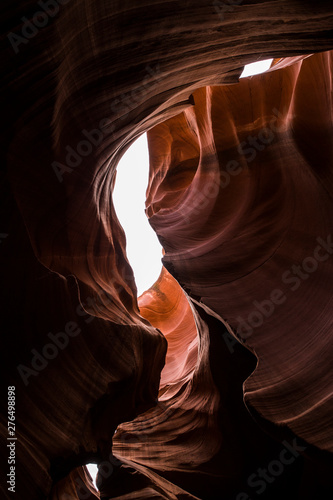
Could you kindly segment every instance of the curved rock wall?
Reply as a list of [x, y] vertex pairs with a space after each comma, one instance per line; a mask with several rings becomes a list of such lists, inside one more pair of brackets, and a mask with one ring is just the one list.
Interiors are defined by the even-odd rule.
[[[258, 357], [258, 367], [245, 384], [245, 401], [267, 419], [281, 425], [285, 425], [308, 442], [322, 449], [332, 451], [331, 417], [332, 411], [330, 366], [332, 357], [332, 329], [330, 284], [333, 265], [331, 164], [333, 158], [332, 123], [332, 53], [326, 52], [295, 63], [285, 68], [242, 80], [239, 84], [205, 88], [193, 92], [195, 106], [149, 131], [152, 164], [150, 183], [153, 195], [148, 196], [150, 222], [163, 242], [165, 251], [164, 264], [188, 292], [227, 321], [237, 336]], [[226, 339], [232, 353], [234, 344]], [[166, 170], [166, 162], [169, 168], [162, 179], [161, 172]], [[319, 419], [321, 426], [313, 426]]]
[[[315, 450], [330, 451], [329, 414], [330, 251], [331, 59], [329, 52], [301, 60], [304, 56], [333, 48], [333, 12], [331, 2], [268, 1], [218, 2], [135, 2], [72, 0], [3, 2], [3, 72], [1, 83], [3, 109], [0, 232], [0, 251], [2, 284], [1, 317], [4, 329], [1, 371], [7, 386], [16, 386], [16, 498], [76, 500], [96, 497], [83, 465], [93, 460], [100, 464], [102, 498], [229, 498], [254, 493], [247, 481], [260, 465], [286, 453], [296, 435], [307, 454], [289, 450], [289, 467], [264, 488], [270, 500], [289, 491], [292, 498], [315, 498], [327, 489], [327, 458]], [[135, 282], [125, 254], [125, 237], [111, 204], [117, 161], [135, 139], [148, 129], [152, 169], [146, 211], [166, 250], [164, 264], [187, 292], [186, 296], [171, 285], [168, 274], [137, 303]], [[254, 79], [237, 83], [243, 65], [266, 57], [287, 58], [276, 62], [275, 71]], [[1, 399], [1, 449], [6, 451], [7, 409], [5, 397]], [[171, 299], [160, 294], [164, 286], [179, 298], [177, 316], [169, 308]], [[2, 467], [0, 492], [11, 499]], [[247, 321], [258, 322], [237, 332], [238, 316]], [[164, 328], [171, 345], [163, 372], [167, 343], [159, 328]], [[294, 274], [293, 266], [300, 266], [305, 279]], [[145, 436], [138, 447], [133, 444], [142, 430]], [[182, 366], [176, 367], [171, 357], [180, 355]], [[159, 308], [168, 317], [164, 323], [157, 313]], [[243, 382], [244, 395], [255, 422], [243, 402]], [[250, 134], [260, 142], [248, 144]], [[118, 457], [112, 455], [112, 438]]]

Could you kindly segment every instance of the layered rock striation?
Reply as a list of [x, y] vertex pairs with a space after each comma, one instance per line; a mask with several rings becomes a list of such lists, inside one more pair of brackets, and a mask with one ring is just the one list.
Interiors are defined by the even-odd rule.
[[[331, 362], [331, 304], [332, 238], [331, 234], [332, 90], [333, 11], [331, 3], [292, 0], [227, 2], [111, 2], [84, 0], [5, 2], [3, 17], [3, 75], [1, 81], [3, 110], [0, 252], [2, 285], [1, 310], [4, 343], [1, 368], [6, 385], [16, 389], [16, 498], [40, 500], [187, 498], [214, 499], [267, 498], [317, 499], [329, 497], [332, 443]], [[157, 283], [139, 298], [126, 253], [125, 237], [111, 201], [118, 161], [133, 141], [149, 129], [150, 176], [147, 194], [147, 215], [165, 250], [164, 269]], [[237, 81], [244, 64], [274, 56], [273, 68], [263, 75]], [[6, 398], [1, 398], [1, 446], [6, 460], [8, 430]], [[93, 487], [84, 464], [98, 462], [100, 495]], [[1, 493], [4, 498], [13, 498], [6, 483], [7, 465], [2, 470]]]

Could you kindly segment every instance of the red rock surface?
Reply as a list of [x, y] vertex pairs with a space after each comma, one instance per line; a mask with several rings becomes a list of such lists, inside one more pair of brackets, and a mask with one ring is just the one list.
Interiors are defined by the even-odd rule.
[[[165, 251], [164, 264], [193, 296], [227, 321], [236, 333], [257, 356], [259, 365], [245, 384], [245, 400], [269, 421], [287, 426], [299, 436], [321, 449], [333, 451], [331, 383], [332, 336], [331, 297], [328, 292], [333, 268], [331, 177], [330, 170], [333, 158], [332, 125], [332, 53], [326, 52], [295, 63], [283, 69], [243, 80], [237, 85], [210, 87], [193, 92], [194, 107], [154, 128], [149, 134], [152, 164], [151, 189], [154, 196], [148, 196], [150, 221], [163, 242]], [[162, 177], [161, 171], [165, 170], [166, 158], [170, 167], [166, 176]], [[313, 428], [313, 423], [319, 419], [322, 425]]]
[[[99, 462], [101, 498], [239, 500], [243, 498], [315, 500], [331, 496], [332, 408], [331, 339], [332, 89], [333, 9], [331, 2], [290, 0], [227, 2], [109, 2], [85, 0], [55, 1], [44, 16], [34, 16], [43, 8], [34, 1], [3, 2], [3, 75], [1, 81], [3, 113], [0, 251], [2, 284], [1, 311], [3, 338], [1, 374], [7, 386], [16, 386], [16, 499], [80, 500], [98, 498], [83, 464]], [[151, 163], [146, 212], [165, 249], [164, 269], [157, 283], [139, 299], [125, 250], [125, 237], [111, 202], [118, 160], [136, 138], [148, 130]], [[266, 74], [237, 82], [244, 64], [269, 57], [276, 57], [273, 68]], [[7, 462], [7, 407], [5, 390], [1, 399], [1, 454]], [[1, 491], [3, 498], [13, 498], [6, 483], [7, 465], [1, 468]], [[258, 483], [258, 469], [268, 468], [271, 477]], [[240, 318], [253, 322], [252, 331], [240, 329]], [[287, 452], [289, 462], [280, 462]]]

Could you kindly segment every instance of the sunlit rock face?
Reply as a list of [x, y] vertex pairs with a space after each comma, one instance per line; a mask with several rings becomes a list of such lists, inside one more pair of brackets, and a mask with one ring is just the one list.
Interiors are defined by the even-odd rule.
[[[8, 386], [16, 386], [16, 498], [71, 500], [99, 498], [82, 464], [94, 461], [100, 464], [100, 498], [137, 499], [301, 499], [330, 498], [331, 404], [330, 348], [332, 247], [331, 242], [331, 172], [332, 156], [331, 53], [312, 54], [333, 49], [333, 8], [331, 2], [261, 1], [229, 2], [227, 10], [218, 2], [112, 2], [73, 0], [47, 8], [44, 18], [33, 16], [43, 7], [31, 1], [18, 4], [6, 1], [2, 95], [6, 116], [3, 146], [0, 246], [2, 287], [1, 318], [4, 325], [2, 371]], [[118, 160], [134, 139], [149, 129], [151, 168], [147, 197], [147, 214], [165, 249], [164, 269], [157, 283], [137, 301], [136, 289], [125, 251], [125, 237], [112, 206], [112, 189]], [[279, 57], [270, 73], [236, 83], [245, 63], [270, 57]], [[4, 451], [7, 435], [7, 405], [2, 397], [1, 432]], [[6, 485], [6, 467], [2, 467], [0, 490], [4, 498], [13, 498]]]

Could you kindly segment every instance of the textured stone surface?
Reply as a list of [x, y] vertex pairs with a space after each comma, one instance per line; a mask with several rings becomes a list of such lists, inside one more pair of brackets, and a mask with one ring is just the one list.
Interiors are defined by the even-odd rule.
[[[332, 329], [330, 284], [333, 267], [331, 180], [331, 168], [333, 156], [331, 101], [331, 80], [332, 54], [327, 52], [306, 59], [283, 69], [243, 80], [237, 85], [204, 88], [193, 93], [195, 107], [160, 125], [149, 133], [152, 152], [152, 189], [157, 199], [149, 198], [150, 221], [163, 241], [165, 251], [164, 264], [190, 293], [226, 320], [235, 332], [258, 357], [259, 364], [245, 385], [245, 400], [268, 420], [287, 426], [308, 442], [322, 449], [333, 451], [333, 436], [331, 432], [332, 390], [329, 366], [332, 355], [331, 333]], [[161, 176], [167, 157], [170, 167], [166, 176]], [[321, 426], [312, 427], [319, 418]]]
[[[331, 230], [332, 97], [331, 52], [309, 56], [333, 48], [333, 9], [330, 1], [307, 1], [181, 2], [55, 1], [43, 18], [35, 14], [44, 9], [36, 1], [10, 2], [3, 2], [3, 74], [1, 80], [3, 114], [0, 232], [3, 340], [1, 373], [8, 386], [16, 385], [17, 499], [75, 500], [96, 497], [83, 464], [99, 462], [102, 498], [233, 499], [243, 497], [306, 499], [329, 498], [332, 440], [330, 414], [331, 255], [324, 249]], [[112, 188], [119, 158], [140, 134], [148, 130], [151, 166], [146, 212], [164, 247], [166, 268], [187, 292], [185, 296], [168, 272], [137, 302], [135, 282], [125, 254], [125, 237], [112, 206]], [[258, 494], [248, 479], [288, 450], [289, 464]], [[268, 74], [236, 83], [244, 64], [269, 57], [280, 58]], [[275, 301], [272, 314], [269, 304], [251, 333], [239, 329], [239, 316], [246, 320], [266, 300]], [[1, 453], [6, 457], [7, 414], [5, 394], [1, 401]], [[4, 498], [12, 498], [6, 487], [6, 468], [2, 466], [0, 490]], [[308, 277], [291, 280], [291, 268], [300, 264]], [[302, 456], [289, 451], [295, 440]], [[313, 272], [309, 270], [315, 254], [318, 266]], [[260, 140], [248, 147], [249, 135]], [[223, 174], [229, 161], [229, 177]]]

